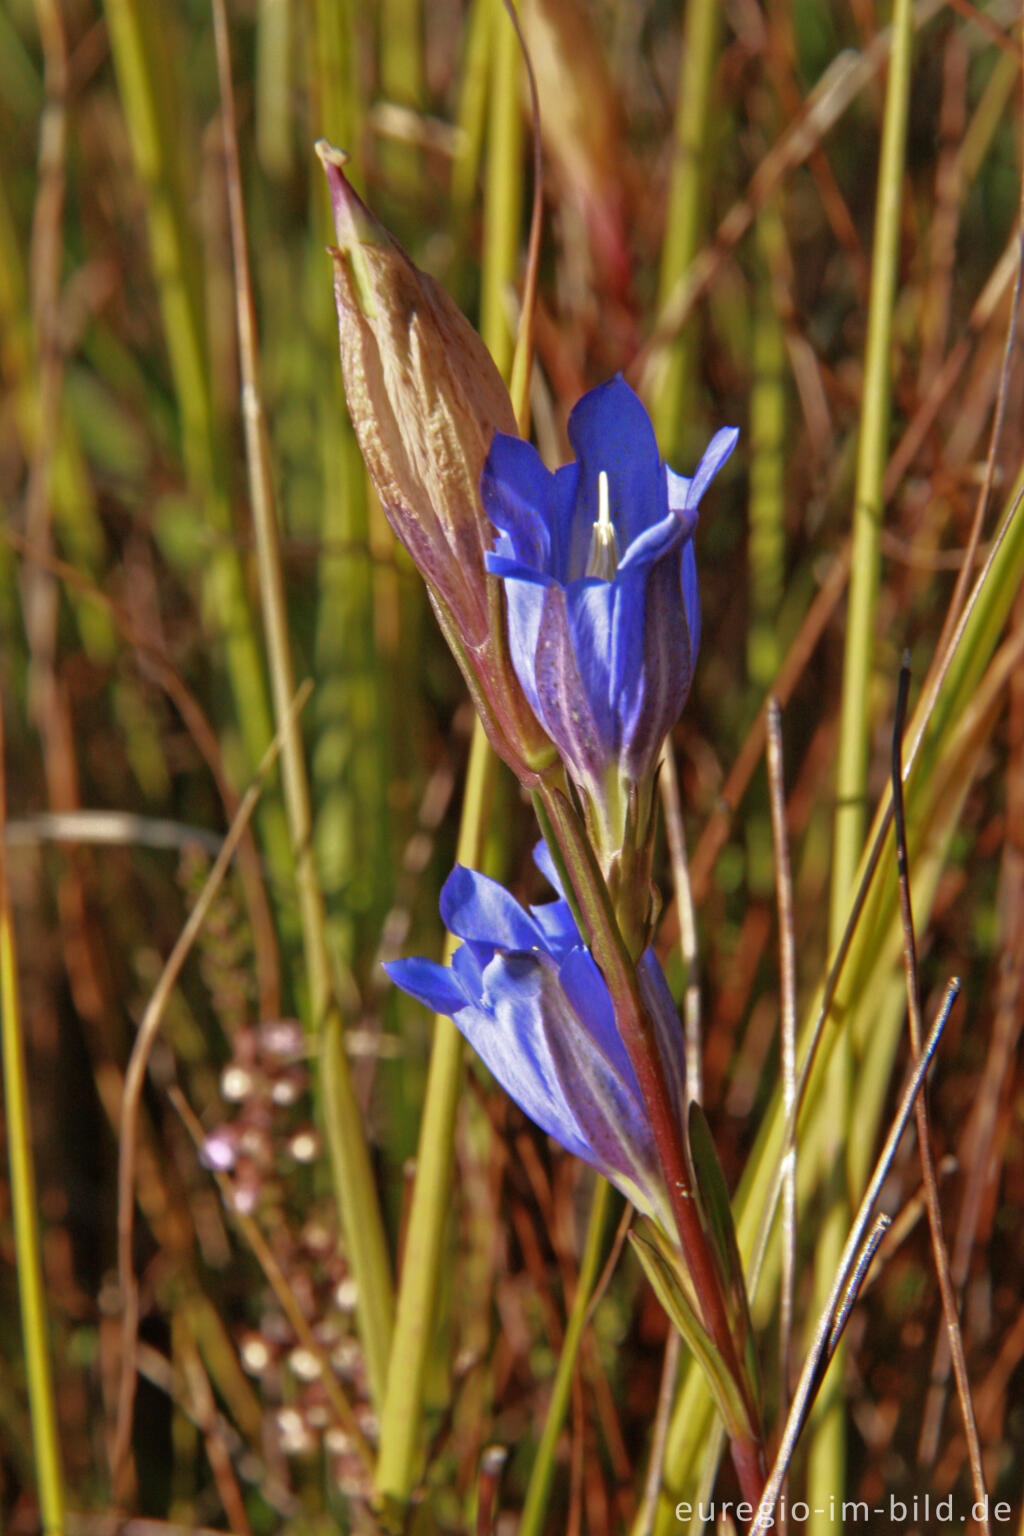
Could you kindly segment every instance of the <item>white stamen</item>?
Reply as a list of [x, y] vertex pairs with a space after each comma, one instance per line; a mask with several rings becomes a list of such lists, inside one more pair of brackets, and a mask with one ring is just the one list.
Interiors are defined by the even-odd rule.
[[594, 524], [586, 575], [608, 581], [613, 579], [617, 570], [619, 557], [615, 531], [611, 519], [609, 485], [607, 472], [601, 470], [598, 476], [598, 519]]

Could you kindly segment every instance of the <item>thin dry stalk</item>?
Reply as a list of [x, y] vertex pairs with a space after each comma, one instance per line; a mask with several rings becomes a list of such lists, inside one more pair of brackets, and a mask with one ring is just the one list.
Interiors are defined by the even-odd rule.
[[[699, 965], [695, 908], [688, 863], [677, 766], [670, 736], [662, 747], [659, 782], [679, 925], [679, 945], [686, 978], [683, 1005], [686, 1083], [689, 1095], [700, 1105], [703, 1098], [702, 1037]], [[640, 1510], [634, 1529], [638, 1536], [652, 1531], [660, 1492], [679, 1365], [681, 1337], [674, 1329], [670, 1329], [664, 1352], [654, 1424]]]
[[[918, 1144], [934, 1259], [967, 1444], [975, 1504], [984, 1511], [979, 1524], [987, 1533], [990, 1529], [984, 1471], [949, 1260], [943, 1231], [934, 1156], [925, 1093], [921, 1093], [914, 1104]], [[909, 1029], [914, 1060], [920, 1056], [922, 1031], [917, 955], [910, 885], [902, 774], [902, 740], [909, 692], [910, 674], [909, 656], [905, 656], [900, 674], [892, 746], [892, 785], [900, 906], [903, 929]]]
[[961, 149], [967, 118], [967, 92], [969, 53], [963, 28], [952, 28], [946, 41], [943, 60], [943, 84], [938, 126], [940, 149], [935, 175], [934, 210], [927, 236], [929, 270], [923, 286], [923, 343], [918, 373], [918, 387], [922, 393], [940, 366], [948, 337], [956, 263], [956, 250], [964, 190]]
[[[226, 1211], [231, 1213], [301, 1345], [317, 1362], [326, 1398], [337, 1422], [348, 1434], [368, 1473], [372, 1474], [374, 1462], [373, 1454], [361, 1431], [353, 1408], [341, 1387], [329, 1358], [306, 1317], [294, 1290], [257, 1222], [241, 1208], [236, 1198], [233, 1182], [223, 1171], [213, 1169]], [[201, 1155], [205, 1138], [202, 1127], [179, 1089], [171, 1087], [168, 1095]]]
[[[123, 1499], [129, 1474], [139, 1320], [139, 1292], [133, 1264], [133, 1245], [137, 1122], [147, 1068], [172, 991], [230, 866], [231, 861], [259, 799], [264, 782], [279, 753], [282, 739], [280, 731], [264, 756], [254, 780], [243, 797], [237, 813], [195, 905], [163, 969], [140, 1024], [126, 1072], [121, 1115], [118, 1180], [118, 1269], [122, 1309], [121, 1346], [121, 1371], [112, 1461], [112, 1472], [116, 1498]], [[297, 717], [312, 689], [304, 684], [295, 697], [289, 714]]]
[[995, 264], [964, 325], [963, 332], [947, 355], [906, 428], [890, 459], [883, 480], [883, 499], [888, 501], [904, 478], [933, 428], [938, 415], [960, 377], [975, 347], [998, 316], [1000, 306], [1018, 271], [1020, 235], [1019, 228], [1013, 232], [999, 259]]
[[501, 1473], [508, 1458], [508, 1447], [496, 1444], [487, 1447], [481, 1455], [477, 1484], [477, 1499], [476, 1536], [491, 1536], [498, 1511], [498, 1493]]
[[964, 558], [936, 650], [937, 656], [941, 656], [950, 635], [954, 630], [968, 590], [981, 538], [995, 474], [997, 452], [1005, 418], [1011, 363], [1015, 346], [1022, 285], [1024, 281], [1024, 176], [1022, 176], [1018, 230], [1017, 267], [991, 434], [983, 481], [980, 488]]
[[521, 435], [527, 436], [529, 431], [532, 368], [541, 240], [543, 225], [543, 156], [539, 97], [534, 69], [515, 5], [509, 0], [504, 0], [505, 8], [515, 32], [526, 72], [529, 93], [532, 133], [533, 193], [523, 290], [516, 333], [515, 347], [509, 381], [509, 391]]
[[[910, 422], [887, 467], [883, 483], [883, 497], [888, 502], [919, 451], [942, 406], [959, 377], [977, 339], [990, 324], [1005, 293], [1020, 268], [1021, 233], [1018, 228], [992, 272], [967, 321], [964, 334], [948, 356], [927, 395]], [[689, 864], [695, 901], [700, 902], [707, 894], [712, 868], [729, 835], [730, 827], [765, 747], [766, 717], [762, 708], [748, 732], [718, 798], [718, 807], [708, 820]], [[841, 546], [780, 667], [771, 691], [783, 707], [788, 701], [844, 593], [850, 570], [850, 548], [848, 540]], [[964, 625], [966, 615], [962, 613], [955, 633], [936, 654], [942, 656], [943, 670], [928, 687], [936, 695]], [[675, 913], [672, 905], [665, 916], [666, 929], [670, 929]], [[998, 546], [994, 545], [986, 552], [985, 572]], [[981, 588], [980, 577], [972, 592], [970, 607]], [[956, 556], [961, 571], [967, 567], [966, 556]], [[1008, 518], [1001, 532], [999, 543], [1009, 527]]]
[[[762, 708], [747, 735], [718, 798], [719, 807], [708, 820], [690, 863], [690, 874], [694, 901], [699, 904], [707, 894], [714, 863], [729, 834], [731, 822], [761, 758], [766, 738], [766, 709]], [[848, 538], [838, 552], [787, 653], [772, 687], [772, 694], [782, 707], [787, 703], [845, 591], [850, 571], [850, 543]]]
[[[38, 352], [38, 437], [29, 470], [25, 500], [25, 528], [31, 554], [44, 556], [50, 551], [51, 527], [50, 485], [60, 426], [64, 369], [60, 337], [60, 280], [63, 252], [67, 135], [67, 50], [60, 8], [53, 0], [38, 0], [36, 11], [44, 55], [47, 101], [39, 126], [38, 189], [34, 207], [29, 267], [32, 277], [32, 312]], [[42, 735], [52, 789], [53, 772], [49, 757], [67, 750], [58, 701], [55, 675], [57, 592], [42, 560], [33, 560], [22, 579], [25, 622], [31, 659], [30, 696]]]
[[671, 1416], [674, 1404], [682, 1338], [676, 1329], [670, 1327], [664, 1351], [656, 1411], [640, 1510], [633, 1528], [634, 1536], [648, 1536], [653, 1529], [661, 1489]]
[[[140, 668], [164, 690], [212, 775], [228, 823], [236, 816], [240, 801], [225, 770], [220, 742], [200, 703], [158, 642], [143, 633], [128, 612], [73, 566], [51, 554], [33, 555], [26, 540], [9, 528], [2, 529], [2, 536], [28, 560], [36, 560], [56, 577], [104, 609], [128, 644], [138, 653]], [[261, 1016], [272, 1019], [280, 1012], [280, 970], [276, 934], [264, 886], [260, 856], [251, 829], [247, 828], [239, 848], [239, 870], [254, 938], [253, 945]]]
[[670, 736], [662, 749], [659, 774], [659, 784], [664, 815], [676, 906], [679, 920], [679, 945], [686, 978], [683, 1005], [686, 1081], [688, 1095], [701, 1105], [703, 1099], [702, 1036], [699, 960], [695, 906], [688, 862], [678, 775]]
[[839, 1338], [837, 1323], [846, 1319], [855, 1296], [855, 1287], [863, 1281], [867, 1261], [880, 1239], [887, 1223], [869, 1225], [871, 1216], [939, 1040], [961, 987], [958, 979], [949, 982], [944, 999], [924, 1049], [914, 1064], [897, 1112], [853, 1222], [794, 1397], [775, 1462], [750, 1531], [750, 1536], [762, 1536], [770, 1527], [792, 1455], [816, 1391]]
[[767, 755], [779, 925], [781, 1001], [781, 1041], [783, 1104], [789, 1132], [783, 1154], [782, 1217], [782, 1260], [780, 1294], [780, 1408], [785, 1413], [788, 1403], [797, 1235], [796, 1206], [796, 1036], [797, 1026], [796, 957], [792, 881], [786, 819], [781, 709], [775, 697], [768, 700], [767, 717], [768, 748]]
[[186, 1328], [181, 1328], [179, 1341], [182, 1369], [187, 1395], [191, 1402], [191, 1416], [202, 1432], [208, 1460], [233, 1536], [250, 1536], [251, 1528], [246, 1512], [245, 1502], [238, 1483], [222, 1430], [213, 1391], [197, 1345]]
[[[661, 314], [654, 334], [636, 359], [632, 371], [641, 375], [640, 395], [647, 395], [661, 351], [672, 341], [686, 323], [696, 303], [708, 292], [724, 260], [750, 229], [758, 213], [789, 173], [804, 163], [860, 93], [884, 67], [891, 49], [891, 29], [884, 29], [861, 54], [844, 52], [831, 63], [806, 99], [801, 114], [789, 124], [753, 174], [746, 197], [735, 203], [720, 223], [713, 240], [688, 268]], [[942, 9], [943, 0], [918, 0], [912, 21], [916, 34]]]
[[[1006, 776], [1006, 832], [1000, 884], [1000, 903], [1004, 940], [997, 987], [998, 999], [988, 1054], [963, 1142], [966, 1179], [951, 1260], [952, 1280], [958, 1295], [962, 1295], [986, 1196], [1003, 1163], [995, 1148], [1006, 1134], [1008, 1093], [1013, 1077], [1013, 1066], [1024, 1021], [1020, 998], [1024, 989], [1024, 679], [1016, 669], [1010, 675], [1010, 756]], [[918, 1451], [919, 1464], [929, 1468], [937, 1457], [950, 1359], [947, 1338], [941, 1332], [937, 1338]], [[1024, 606], [1018, 601], [1018, 632], [1024, 629]]]

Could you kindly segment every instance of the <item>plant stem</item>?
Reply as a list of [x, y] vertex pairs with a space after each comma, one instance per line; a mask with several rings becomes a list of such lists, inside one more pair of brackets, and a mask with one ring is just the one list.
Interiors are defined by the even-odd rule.
[[729, 1323], [720, 1276], [699, 1214], [682, 1137], [668, 1090], [652, 1025], [640, 993], [637, 977], [613, 913], [610, 895], [587, 837], [566, 797], [543, 781], [536, 793], [562, 854], [584, 922], [586, 939], [612, 997], [619, 1032], [636, 1073], [666, 1181], [684, 1261], [700, 1304], [703, 1326], [723, 1360], [744, 1405], [746, 1423], [727, 1425], [733, 1458], [745, 1498], [758, 1502], [765, 1472], [758, 1415], [750, 1385], [740, 1363]]
[[[892, 24], [892, 47], [883, 127], [853, 515], [851, 572], [838, 751], [830, 910], [830, 945], [837, 944], [848, 919], [864, 839], [870, 723], [869, 708], [879, 567], [882, 489], [890, 426], [892, 321], [897, 291], [901, 200], [909, 106], [913, 28], [913, 0], [895, 0]], [[831, 1285], [849, 1222], [846, 1164], [852, 1073], [849, 1033], [843, 1030], [833, 1054], [827, 1090], [829, 1107], [824, 1155], [830, 1166], [831, 1194], [817, 1250], [816, 1295], [820, 1302]], [[845, 1351], [837, 1350], [819, 1400], [819, 1414], [809, 1462], [808, 1498], [812, 1511], [845, 1486], [845, 1416], [840, 1395]], [[815, 1528], [825, 1536], [826, 1522], [818, 1521]]]
[[291, 706], [294, 679], [265, 416], [263, 412], [255, 318], [242, 205], [226, 16], [222, 0], [213, 1], [222, 102], [235, 275], [246, 452], [263, 615], [275, 713], [282, 739], [282, 773], [288, 823], [294, 854], [311, 1022], [319, 1043], [323, 1110], [347, 1253], [358, 1288], [357, 1318], [374, 1402], [379, 1402], [383, 1393], [393, 1325], [393, 1289], [383, 1219], [362, 1121], [345, 1050], [343, 1020], [333, 984], [326, 931], [326, 911], [313, 851], [310, 795], [301, 734]]
[[[188, 217], [180, 133], [167, 65], [169, 20], [156, 0], [104, 0], [107, 29], [136, 172], [145, 191], [148, 232], [168, 354], [180, 416], [184, 470], [213, 535], [203, 578], [203, 609], [207, 624], [221, 640], [240, 734], [245, 744], [245, 762], [240, 764], [238, 750], [224, 752], [236, 782], [248, 780], [274, 732], [258, 639], [236, 543], [215, 414], [206, 344], [201, 268], [196, 242]], [[288, 885], [292, 864], [287, 830], [278, 800], [270, 795], [261, 810], [261, 829], [276, 883]]]
[[[456, 1114], [463, 1056], [462, 1037], [449, 1017], [437, 1016], [418, 1147], [417, 1164], [400, 1277], [395, 1332], [380, 1427], [376, 1492], [386, 1506], [400, 1512], [410, 1497], [416, 1473], [427, 1359], [433, 1340], [444, 1232], [449, 1208]], [[517, 254], [520, 188], [518, 143], [521, 132], [517, 88], [520, 69], [519, 40], [498, 0], [482, 0], [493, 6], [500, 40], [495, 39], [492, 113], [485, 206], [481, 335], [506, 378], [514, 360], [503, 296], [514, 277]], [[475, 720], [456, 856], [458, 863], [475, 868], [482, 865], [498, 763], [479, 718]], [[523, 312], [516, 351], [527, 345], [532, 316]], [[521, 431], [526, 421], [526, 393], [513, 402]], [[449, 961], [458, 943], [448, 934], [444, 958]]]
[[518, 1530], [518, 1536], [540, 1536], [555, 1469], [555, 1450], [567, 1413], [573, 1375], [594, 1286], [597, 1279], [603, 1238], [611, 1205], [611, 1187], [604, 1178], [598, 1177], [594, 1190], [578, 1278], [550, 1398], [544, 1428], [533, 1465]]
[[484, 207], [485, 237], [481, 268], [481, 307], [480, 330], [502, 375], [508, 379], [512, 359], [513, 333], [510, 323], [509, 296], [516, 271], [519, 242], [523, 179], [521, 172], [522, 123], [519, 96], [521, 61], [518, 37], [503, 10], [502, 0], [489, 0], [498, 14], [493, 39], [491, 90]]
[[0, 721], [0, 1057], [3, 1069], [10, 1185], [17, 1273], [36, 1474], [43, 1536], [64, 1536], [65, 1502], [49, 1341], [49, 1322], [42, 1262], [29, 1113], [29, 1094], [5, 856], [6, 804], [2, 726]]
[[[408, 1499], [416, 1477], [425, 1376], [433, 1340], [444, 1234], [450, 1205], [455, 1126], [463, 1057], [463, 1039], [449, 1017], [437, 1016], [434, 1025], [434, 1037], [420, 1130], [416, 1170], [402, 1262], [394, 1336], [381, 1415], [376, 1490], [384, 1504], [399, 1511]], [[457, 861], [471, 868], [480, 866], [489, 825], [488, 807], [498, 766], [479, 719], [475, 720], [457, 850]], [[444, 960], [450, 961], [458, 941], [447, 935]]]
[[[705, 194], [709, 137], [714, 121], [710, 101], [720, 22], [720, 0], [687, 0], [674, 129], [673, 164], [659, 275], [658, 310], [667, 307], [677, 286], [696, 256], [705, 229], [707, 206]], [[693, 323], [678, 332], [666, 350], [661, 374], [651, 391], [652, 419], [663, 455], [672, 463], [689, 452], [691, 444], [685, 440], [694, 420], [693, 400], [698, 327]]]

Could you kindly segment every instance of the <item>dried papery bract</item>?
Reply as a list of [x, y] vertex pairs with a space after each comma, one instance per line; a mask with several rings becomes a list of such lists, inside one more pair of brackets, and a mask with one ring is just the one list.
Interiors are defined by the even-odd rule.
[[482, 508], [479, 489], [482, 470], [495, 432], [516, 433], [516, 421], [508, 392], [482, 340], [436, 281], [416, 267], [360, 200], [344, 177], [345, 155], [320, 140], [316, 147], [328, 178], [338, 244], [332, 251], [342, 369], [350, 414], [367, 468], [390, 524], [423, 575], [443, 630], [463, 670], [494, 747], [526, 783], [554, 759], [554, 749], [529, 708], [508, 658], [501, 591], [485, 571], [484, 556], [493, 543], [494, 529]]

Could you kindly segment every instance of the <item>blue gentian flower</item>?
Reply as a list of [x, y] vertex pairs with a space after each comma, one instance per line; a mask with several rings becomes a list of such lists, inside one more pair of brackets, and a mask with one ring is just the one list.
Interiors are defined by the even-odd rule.
[[[561, 1145], [599, 1170], [640, 1210], [673, 1232], [671, 1206], [638, 1081], [620, 1036], [608, 987], [579, 934], [545, 844], [534, 853], [538, 865], [560, 893], [556, 901], [525, 908], [494, 879], [457, 865], [443, 888], [440, 911], [449, 930], [463, 940], [449, 968], [418, 957], [393, 961], [385, 967], [395, 983], [437, 1013], [449, 1015], [493, 1075], [528, 1116]], [[684, 1124], [683, 1040], [677, 1012], [655, 954], [649, 949], [638, 964], [639, 986], [652, 1019], [675, 1111]]]
[[578, 459], [551, 474], [527, 442], [498, 432], [485, 463], [481, 484], [483, 504], [498, 534], [486, 568], [505, 582], [512, 663], [538, 720], [556, 744], [571, 777], [590, 799], [606, 808], [602, 818], [612, 835], [621, 833], [631, 784], [651, 783], [663, 742], [678, 718], [690, 688], [701, 629], [693, 535], [703, 492], [736, 446], [738, 430], [725, 427], [715, 434], [692, 480], [676, 474], [661, 461], [651, 421], [635, 392], [619, 376], [582, 397], [569, 418], [569, 436]]

